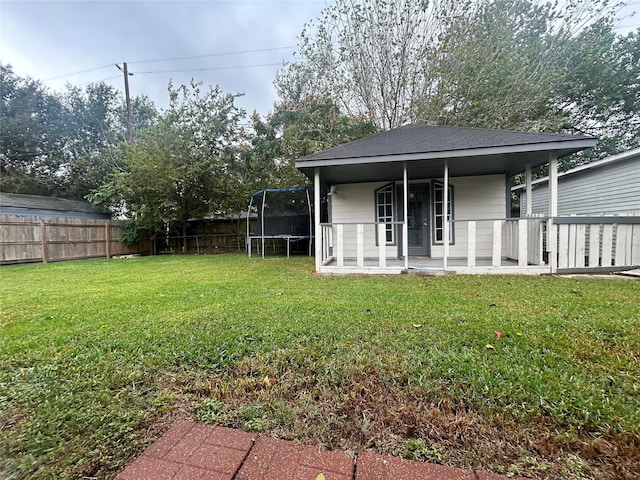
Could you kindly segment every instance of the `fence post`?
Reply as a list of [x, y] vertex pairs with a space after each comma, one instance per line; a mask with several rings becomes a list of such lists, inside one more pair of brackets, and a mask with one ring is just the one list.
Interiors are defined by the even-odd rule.
[[105, 222], [105, 248], [106, 258], [109, 259], [111, 258], [110, 241], [110, 226], [109, 221]]
[[501, 266], [502, 250], [502, 220], [494, 220], [493, 225], [493, 239], [492, 262], [492, 266], [497, 267]]
[[522, 218], [518, 220], [518, 265], [525, 268], [528, 264], [528, 220]]
[[467, 249], [468, 249], [467, 260], [467, 267], [476, 267], [476, 221], [468, 221], [467, 227], [468, 233], [467, 232], [468, 237], [467, 240], [468, 244]]
[[43, 264], [46, 264], [48, 262], [47, 258], [47, 254], [46, 231], [45, 223], [42, 219], [40, 222], [41, 250], [41, 255]]
[[379, 245], [378, 250], [379, 262], [379, 266], [386, 269], [386, 226], [383, 222], [377, 225], [378, 233], [378, 243]]

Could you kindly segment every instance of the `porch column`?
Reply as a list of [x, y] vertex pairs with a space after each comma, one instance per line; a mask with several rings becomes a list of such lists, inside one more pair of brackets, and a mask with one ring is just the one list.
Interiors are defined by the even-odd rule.
[[315, 250], [315, 268], [316, 272], [319, 272], [320, 266], [322, 259], [321, 257], [322, 253], [322, 230], [320, 224], [320, 212], [321, 208], [320, 195], [320, 170], [316, 167], [314, 171], [314, 228], [315, 236], [314, 240]]
[[531, 163], [526, 161], [525, 166], [525, 173], [526, 195], [526, 215], [531, 217], [532, 213], [532, 178]]
[[402, 226], [403, 232], [403, 245], [402, 247], [404, 255], [404, 266], [407, 271], [409, 267], [408, 252], [408, 175], [406, 162], [403, 162], [403, 199], [404, 221]]
[[557, 240], [556, 227], [554, 223], [554, 219], [558, 214], [557, 192], [558, 186], [558, 169], [557, 155], [554, 151], [549, 154], [549, 211], [548, 232], [548, 236], [547, 240], [551, 273], [555, 273], [557, 268]]
[[444, 164], [444, 170], [443, 181], [444, 185], [443, 200], [443, 264], [443, 270], [446, 271], [447, 267], [449, 251], [449, 226], [448, 203], [448, 192], [449, 180], [448, 161], [449, 160], [445, 159]]

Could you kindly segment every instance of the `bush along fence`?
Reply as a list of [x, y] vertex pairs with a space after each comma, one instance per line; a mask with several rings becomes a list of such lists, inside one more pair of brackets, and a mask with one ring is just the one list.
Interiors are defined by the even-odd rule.
[[114, 256], [152, 253], [151, 239], [133, 245], [126, 245], [120, 240], [124, 227], [123, 221], [80, 218], [24, 216], [20, 215], [0, 215], [0, 264], [9, 264], [33, 262], [48, 262], [101, 257], [110, 258]]

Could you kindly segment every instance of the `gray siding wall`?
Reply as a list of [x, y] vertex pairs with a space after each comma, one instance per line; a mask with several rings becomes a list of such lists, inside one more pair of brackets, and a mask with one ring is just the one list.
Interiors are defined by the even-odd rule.
[[[626, 161], [601, 166], [592, 170], [586, 170], [558, 178], [558, 215], [567, 215], [574, 214], [583, 215], [620, 214], [640, 210], [640, 157], [636, 156]], [[548, 182], [535, 186], [532, 195], [532, 213], [548, 215], [549, 207], [548, 194]], [[521, 200], [520, 211], [523, 217], [526, 212], [526, 196], [523, 190], [520, 196]]]

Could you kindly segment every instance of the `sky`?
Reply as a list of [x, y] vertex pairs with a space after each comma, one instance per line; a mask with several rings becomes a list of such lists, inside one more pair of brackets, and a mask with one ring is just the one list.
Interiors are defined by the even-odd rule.
[[[300, 34], [306, 22], [317, 19], [322, 10], [334, 0], [211, 0], [189, 1], [161, 0], [78, 0], [72, 1], [48, 0], [0, 0], [0, 62], [13, 65], [15, 74], [35, 78], [53, 90], [62, 91], [67, 82], [79, 86], [103, 80], [124, 92], [124, 77], [114, 64], [128, 63], [131, 96], [147, 95], [160, 109], [168, 106], [168, 84], [171, 79], [175, 87], [189, 82], [193, 79], [206, 85], [219, 85], [224, 93], [244, 93], [235, 103], [250, 113], [255, 110], [264, 115], [271, 111], [277, 98], [273, 82], [283, 63], [293, 61]], [[638, 15], [629, 16], [640, 7], [640, 0], [628, 0], [629, 5], [619, 12], [618, 33], [625, 34], [640, 25]]]
[[293, 61], [300, 34], [306, 22], [316, 19], [331, 0], [218, 0], [184, 1], [166, 0], [144, 1], [140, 0], [12, 1], [0, 0], [0, 62], [11, 65], [17, 75], [33, 77], [55, 91], [63, 90], [67, 82], [80, 87], [102, 79], [124, 93], [124, 77], [114, 64], [128, 63], [130, 93], [132, 97], [146, 95], [160, 108], [167, 108], [169, 101], [167, 89], [170, 80], [177, 86], [189, 83], [192, 79], [206, 86], [218, 84], [224, 93], [244, 93], [235, 103], [250, 113], [255, 110], [264, 115], [272, 110], [277, 97], [272, 81], [285, 62]]

